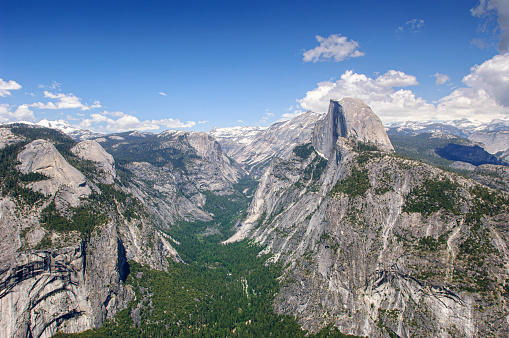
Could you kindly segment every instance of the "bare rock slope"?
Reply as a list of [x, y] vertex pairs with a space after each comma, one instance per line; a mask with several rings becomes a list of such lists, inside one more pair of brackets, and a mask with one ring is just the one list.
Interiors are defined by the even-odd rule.
[[[105, 184], [96, 178], [95, 173], [104, 170], [104, 160], [111, 170], [115, 165], [98, 144], [91, 144], [96, 156], [90, 156], [83, 145], [78, 147], [80, 156], [75, 156], [70, 150], [76, 143], [59, 132], [45, 128], [17, 125], [0, 128], [0, 143], [4, 144], [1, 157], [2, 165], [0, 185], [0, 337], [50, 337], [58, 331], [69, 332], [79, 332], [102, 325], [107, 318], [113, 318], [116, 312], [124, 308], [135, 294], [123, 284], [129, 272], [128, 261], [132, 259], [160, 270], [168, 265], [167, 258], [180, 260], [168, 237], [155, 228], [143, 205], [127, 190], [116, 182]], [[81, 157], [93, 160], [93, 167]]]
[[[332, 101], [328, 116], [316, 124], [314, 142], [299, 145], [285, 158], [275, 158], [261, 180], [245, 219], [229, 242], [249, 238], [267, 247], [264, 252], [270, 255], [269, 263], [279, 263], [283, 268], [282, 285], [274, 304], [277, 312], [296, 316], [304, 328], [316, 331], [330, 324], [338, 327], [342, 332], [373, 337], [450, 337], [505, 336], [509, 333], [507, 300], [509, 221], [506, 196], [470, 180], [422, 163], [400, 158], [394, 155], [383, 131], [373, 126], [371, 117], [349, 124], [336, 111], [353, 109], [351, 103], [361, 107], [356, 100]], [[359, 141], [378, 145], [378, 149], [360, 146]], [[363, 112], [350, 112], [349, 116], [363, 116]], [[383, 134], [380, 140], [372, 137], [378, 133]]]

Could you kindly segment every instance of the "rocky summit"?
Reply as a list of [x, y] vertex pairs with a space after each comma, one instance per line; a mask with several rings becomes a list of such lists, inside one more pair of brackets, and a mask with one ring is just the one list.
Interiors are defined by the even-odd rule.
[[[267, 128], [214, 129], [211, 133], [168, 131], [158, 134], [135, 132], [101, 135], [86, 133], [91, 139], [78, 142], [58, 130], [35, 125], [13, 124], [0, 127], [0, 337], [63, 337], [84, 331], [83, 336], [227, 336], [251, 336], [342, 337], [346, 335], [377, 337], [452, 337], [509, 336], [509, 316], [509, 175], [507, 166], [449, 161], [434, 152], [452, 142], [471, 146], [471, 141], [449, 135], [443, 130], [426, 136], [394, 134], [394, 148], [379, 118], [364, 102], [353, 98], [331, 100], [327, 115], [309, 112]], [[423, 161], [409, 158], [418, 152]], [[497, 150], [506, 149], [497, 138]]]

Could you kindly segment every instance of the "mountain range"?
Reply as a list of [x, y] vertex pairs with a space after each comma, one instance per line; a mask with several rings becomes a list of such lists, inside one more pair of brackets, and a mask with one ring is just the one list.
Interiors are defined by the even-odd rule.
[[215, 128], [208, 132], [165, 131], [159, 134], [136, 132], [99, 134], [74, 128], [63, 121], [42, 121], [37, 124], [16, 123], [0, 126], [0, 174], [1, 178], [0, 223], [0, 337], [50, 337], [82, 332], [94, 336], [146, 336], [150, 335], [217, 336], [336, 336], [405, 337], [506, 336], [509, 332], [508, 316], [509, 278], [509, 243], [508, 212], [509, 170], [504, 164], [509, 149], [509, 124], [502, 120], [480, 125], [466, 120], [447, 122], [411, 122], [385, 125], [364, 102], [350, 97], [331, 101], [327, 115], [308, 112], [268, 127]]

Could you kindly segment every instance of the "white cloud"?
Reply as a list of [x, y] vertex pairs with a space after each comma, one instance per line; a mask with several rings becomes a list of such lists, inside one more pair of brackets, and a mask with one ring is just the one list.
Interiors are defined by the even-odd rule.
[[454, 119], [465, 118], [488, 122], [495, 118], [498, 118], [509, 115], [509, 108], [497, 104], [496, 100], [488, 94], [485, 90], [469, 88], [461, 88], [456, 90], [449, 95], [441, 99], [437, 107], [437, 116], [441, 119]]
[[167, 96], [167, 94], [163, 92], [158, 92], [158, 94], [163, 96]]
[[105, 124], [105, 126], [100, 126], [99, 129], [104, 129], [108, 131], [116, 132], [120, 132], [134, 130], [144, 131], [147, 130], [155, 130], [159, 129], [159, 125], [149, 122], [151, 121], [140, 121], [137, 117], [130, 115], [125, 114], [117, 119], [113, 119], [107, 116], [109, 112], [105, 112], [101, 113], [95, 113], [90, 115], [92, 119], [85, 119], [80, 123], [80, 127], [85, 128], [94, 128], [94, 125]]
[[477, 90], [483, 89], [492, 97], [496, 100], [498, 104], [509, 107], [509, 53], [501, 55], [497, 55], [480, 65], [476, 65], [471, 68], [471, 73], [463, 78], [463, 82], [470, 87]]
[[[498, 47], [499, 53], [504, 53], [509, 52], [509, 1], [505, 0], [480, 0], [479, 5], [471, 10], [471, 14], [476, 17], [480, 18], [483, 21], [479, 27], [479, 31], [497, 31], [500, 33]], [[494, 30], [489, 29], [494, 18], [497, 18], [497, 24]], [[485, 46], [485, 43], [479, 44], [480, 39], [475, 39], [472, 41], [477, 40], [477, 45]]]
[[4, 80], [0, 78], [0, 97], [10, 96], [11, 95], [10, 91], [13, 90], [19, 90], [22, 86], [16, 82], [12, 80], [8, 81], [4, 81]]
[[390, 70], [384, 74], [380, 76], [375, 80], [378, 85], [388, 88], [393, 87], [403, 87], [417, 85], [419, 84], [415, 76], [406, 74], [404, 72], [392, 70]]
[[397, 91], [393, 88], [418, 84], [416, 77], [399, 71], [390, 70], [384, 74], [374, 79], [362, 74], [358, 74], [351, 71], [346, 71], [337, 82], [326, 81], [319, 83], [318, 87], [307, 93], [306, 97], [298, 101], [300, 105], [303, 109], [310, 110], [321, 113], [327, 112], [330, 99], [339, 99], [345, 97], [354, 97], [362, 100], [372, 107], [375, 112], [382, 117], [389, 118], [392, 120], [406, 119], [403, 115], [408, 111], [419, 111], [420, 114], [429, 115], [433, 114], [434, 110], [433, 105], [426, 103], [424, 99], [416, 98], [412, 91], [401, 89]]
[[198, 121], [199, 124], [204, 124], [210, 122], [206, 120], [202, 120], [204, 121]]
[[413, 19], [411, 20], [406, 22], [403, 26], [399, 26], [396, 30], [397, 33], [401, 32], [405, 30], [409, 30], [413, 32], [419, 32], [424, 26], [424, 20], [420, 19]]
[[34, 121], [35, 119], [33, 113], [26, 104], [21, 105], [17, 107], [15, 111], [11, 111], [11, 106], [7, 104], [0, 104], [0, 122], [3, 123], [7, 122], [26, 121]]
[[135, 130], [141, 131], [152, 130], [157, 130], [161, 128], [161, 126], [168, 128], [192, 128], [196, 123], [192, 121], [188, 121], [183, 123], [177, 119], [171, 119], [151, 120], [140, 121], [137, 117], [123, 113], [118, 111], [114, 112], [102, 111], [104, 112], [91, 114], [89, 119], [83, 119], [80, 124], [80, 127], [88, 129], [92, 129], [105, 130], [113, 132], [121, 132]]
[[436, 82], [435, 80], [436, 85], [441, 85], [445, 84], [450, 81], [450, 77], [448, 75], [444, 74], [442, 74], [437, 72], [432, 76], [436, 78]]
[[358, 42], [352, 40], [348, 41], [347, 37], [342, 36], [339, 34], [333, 34], [326, 38], [317, 35], [316, 39], [320, 44], [318, 47], [308, 50], [303, 53], [303, 60], [306, 62], [328, 61], [332, 59], [337, 62], [345, 60], [345, 59], [359, 57], [366, 54], [358, 50], [359, 44]]
[[193, 121], [188, 121], [184, 123], [177, 119], [167, 118], [169, 119], [155, 120], [150, 121], [155, 124], [164, 126], [168, 128], [190, 128], [197, 124]]
[[[376, 114], [385, 122], [416, 120], [441, 120], [467, 118], [482, 121], [489, 121], [495, 118], [509, 117], [509, 53], [502, 55], [498, 55], [480, 65], [471, 68], [471, 73], [464, 77], [463, 82], [467, 87], [457, 89], [434, 104], [416, 96], [411, 90], [405, 89], [397, 90], [393, 87], [418, 84], [416, 78], [401, 72], [390, 71], [376, 78], [371, 78], [363, 74], [358, 74], [351, 71], [346, 71], [337, 82], [328, 81], [318, 83], [316, 88], [308, 92], [305, 97], [298, 101], [301, 108], [321, 113], [327, 112], [330, 99], [340, 99], [344, 97], [354, 97], [362, 100], [371, 107]], [[436, 73], [437, 81], [442, 74]], [[285, 114], [288, 118], [292, 114]]]
[[282, 114], [280, 120], [278, 121], [283, 121], [290, 120], [302, 114], [305, 111], [299, 110], [294, 110], [294, 111], [290, 113], [286, 113]]
[[96, 100], [93, 105], [89, 106], [82, 103], [80, 98], [76, 97], [73, 93], [69, 94], [59, 93], [55, 94], [48, 91], [44, 91], [44, 97], [57, 100], [57, 102], [46, 102], [48, 103], [37, 102], [30, 105], [40, 109], [75, 109], [88, 110], [101, 107], [100, 102]]

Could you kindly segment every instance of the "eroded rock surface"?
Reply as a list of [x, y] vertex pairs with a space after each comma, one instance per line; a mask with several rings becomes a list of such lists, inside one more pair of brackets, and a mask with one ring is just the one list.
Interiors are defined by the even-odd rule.
[[51, 178], [48, 180], [43, 180], [32, 184], [32, 189], [39, 191], [46, 196], [50, 196], [60, 192], [62, 196], [60, 198], [73, 207], [77, 206], [81, 197], [87, 196], [92, 192], [88, 184], [87, 186], [87, 179], [81, 172], [69, 164], [61, 154], [57, 150], [51, 142], [41, 139], [30, 142], [25, 148], [17, 157], [20, 163], [19, 169], [23, 174], [34, 173], [39, 173]]
[[99, 170], [102, 172], [99, 176], [105, 184], [113, 184], [115, 179], [117, 175], [115, 168], [115, 163], [113, 157], [108, 153], [104, 149], [99, 143], [93, 140], [87, 140], [79, 143], [74, 146], [71, 151], [76, 155], [81, 158], [87, 160], [92, 161], [96, 163]]
[[[508, 276], [507, 263], [509, 239], [509, 220], [503, 196], [465, 178], [422, 163], [396, 157], [390, 152], [371, 149], [358, 150], [358, 141], [377, 144], [379, 149], [390, 150], [384, 139], [379, 142], [371, 138], [357, 138], [337, 126], [349, 124], [330, 118], [329, 122], [335, 127], [319, 122], [315, 130], [322, 131], [314, 142], [322, 151], [302, 151], [313, 148], [308, 144], [283, 159], [275, 158], [261, 180], [246, 217], [237, 228], [237, 232], [228, 242], [249, 238], [266, 247], [264, 252], [271, 256], [267, 263], [278, 262], [283, 268], [282, 285], [274, 304], [276, 312], [296, 316], [305, 329], [316, 331], [330, 324], [335, 325], [344, 333], [377, 337], [408, 337], [507, 336], [509, 312], [505, 289]], [[337, 138], [334, 144], [329, 143], [336, 130]], [[357, 130], [357, 135], [373, 135]]]

